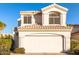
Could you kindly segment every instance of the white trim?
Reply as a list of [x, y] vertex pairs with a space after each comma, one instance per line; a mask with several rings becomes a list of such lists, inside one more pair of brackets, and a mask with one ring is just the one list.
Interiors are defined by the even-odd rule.
[[58, 7], [66, 11], [68, 11], [68, 9], [59, 5], [55, 3], [53, 4], [52, 4], [41, 9], [42, 11], [52, 6], [53, 7], [57, 6]]
[[20, 15], [22, 13], [31, 13], [40, 12], [42, 11], [20, 11]]

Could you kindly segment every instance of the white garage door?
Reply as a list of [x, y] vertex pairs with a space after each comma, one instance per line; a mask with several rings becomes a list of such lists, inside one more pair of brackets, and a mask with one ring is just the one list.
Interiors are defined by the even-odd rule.
[[38, 35], [40, 34], [36, 35], [38, 34], [34, 35], [26, 35], [21, 39], [19, 40], [21, 40], [20, 45], [20, 47], [24, 47], [26, 51], [26, 53], [60, 53], [62, 50], [62, 40], [61, 36], [55, 35], [51, 35], [45, 34], [41, 35], [43, 34]]

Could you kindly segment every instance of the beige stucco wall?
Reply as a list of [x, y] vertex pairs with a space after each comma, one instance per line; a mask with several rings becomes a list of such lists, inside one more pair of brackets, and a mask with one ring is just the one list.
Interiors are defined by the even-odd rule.
[[37, 13], [39, 14], [33, 14], [29, 15], [32, 17], [31, 21], [32, 19], [32, 23], [30, 24], [24, 24], [24, 16], [28, 16], [26, 15], [21, 15], [21, 19], [20, 17], [21, 21], [21, 26], [32, 25], [36, 24], [41, 25], [42, 25], [42, 13]]
[[60, 12], [61, 16], [60, 14], [60, 19], [61, 23], [60, 21], [61, 24], [59, 25], [65, 26], [66, 24], [66, 16], [67, 12], [63, 11], [62, 10], [55, 7], [51, 8], [49, 10], [43, 11], [42, 12], [42, 19], [43, 25], [49, 25], [49, 14], [51, 11], [55, 11]]
[[[50, 5], [41, 9], [42, 10], [36, 13], [35, 12], [35, 11], [30, 12], [32, 11], [27, 12], [29, 11], [20, 13], [21, 15], [20, 20], [21, 18], [21, 26], [30, 25], [37, 24], [50, 25], [49, 22], [49, 13], [52, 11], [56, 11], [60, 13], [60, 23], [62, 24], [58, 24], [56, 25], [66, 26], [66, 17], [68, 9], [61, 6], [57, 4], [54, 4]], [[32, 24], [24, 24], [24, 16], [28, 16], [26, 15], [31, 15], [32, 17]], [[53, 25], [55, 25], [54, 23]]]
[[20, 17], [21, 21], [21, 26], [29, 25], [36, 24], [51, 25], [49, 23], [49, 13], [52, 11], [56, 11], [60, 13], [60, 23], [62, 23], [58, 25], [65, 26], [66, 26], [66, 19], [67, 11], [63, 11], [63, 10], [56, 7], [52, 7], [54, 8], [51, 8], [45, 11], [43, 11], [39, 13], [35, 14], [31, 14], [32, 20], [32, 24], [24, 24], [24, 16], [28, 16], [26, 15], [21, 15], [21, 19]]
[[[70, 49], [70, 32], [19, 32], [19, 47], [24, 47], [26, 49], [26, 53], [59, 53], [63, 51], [63, 45], [64, 45], [64, 49], [66, 51]], [[63, 44], [63, 38], [61, 37], [61, 35], [64, 35], [64, 44]], [[33, 36], [30, 36], [30, 35], [33, 35]], [[46, 34], [47, 36], [45, 36]], [[39, 36], [38, 36], [39, 35]], [[42, 36], [41, 36], [42, 35]], [[44, 36], [43, 36], [44, 35]], [[33, 36], [34, 36], [34, 37]]]
[[[54, 52], [58, 53], [62, 51], [64, 49], [66, 51], [70, 49], [70, 41], [71, 33], [68, 31], [64, 32], [66, 31], [61, 32], [63, 31], [59, 32], [61, 31], [53, 32], [55, 31], [51, 32], [30, 32], [24, 31], [26, 32], [19, 32], [19, 47], [24, 47], [26, 51], [26, 53], [36, 53], [34, 52], [38, 53], [49, 52], [50, 53]], [[67, 11], [63, 11], [65, 10], [58, 8], [60, 7], [53, 6], [52, 8], [45, 10], [43, 10], [39, 11], [43, 13], [39, 14], [39, 13], [35, 15], [36, 14], [31, 14], [32, 18], [32, 24], [24, 24], [24, 16], [26, 16], [22, 14], [20, 18], [21, 18], [21, 26], [24, 26], [36, 24], [49, 25], [49, 12], [54, 11], [60, 12], [60, 18], [61, 24], [58, 25], [65, 26], [66, 26], [66, 19]], [[62, 37], [63, 34], [64, 37]], [[35, 35], [36, 34], [38, 35]], [[27, 36], [28, 35], [30, 36]], [[31, 36], [32, 35], [34, 36]], [[50, 37], [47, 37], [48, 36]]]
[[39, 13], [34, 15], [35, 24], [43, 25], [42, 24], [42, 13]]

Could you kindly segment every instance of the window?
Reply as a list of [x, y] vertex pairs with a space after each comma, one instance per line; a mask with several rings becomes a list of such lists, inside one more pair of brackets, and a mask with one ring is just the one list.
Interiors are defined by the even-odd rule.
[[18, 26], [21, 26], [21, 20], [18, 21]]
[[31, 16], [25, 16], [24, 19], [24, 24], [31, 24]]
[[49, 14], [49, 24], [60, 24], [60, 13], [55, 11], [51, 12]]

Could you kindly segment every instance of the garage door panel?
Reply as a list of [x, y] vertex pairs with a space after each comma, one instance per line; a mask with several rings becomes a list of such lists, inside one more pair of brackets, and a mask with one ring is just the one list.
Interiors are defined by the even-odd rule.
[[62, 40], [61, 36], [44, 36], [46, 35], [42, 36], [44, 35], [40, 36], [36, 35], [38, 36], [25, 36], [25, 37], [21, 39], [23, 43], [21, 43], [21, 47], [24, 47], [26, 50], [26, 52], [31, 53], [42, 53], [40, 52], [44, 53], [42, 52], [49, 53], [53, 53], [57, 52], [55, 53], [59, 52], [58, 53], [62, 51]]

